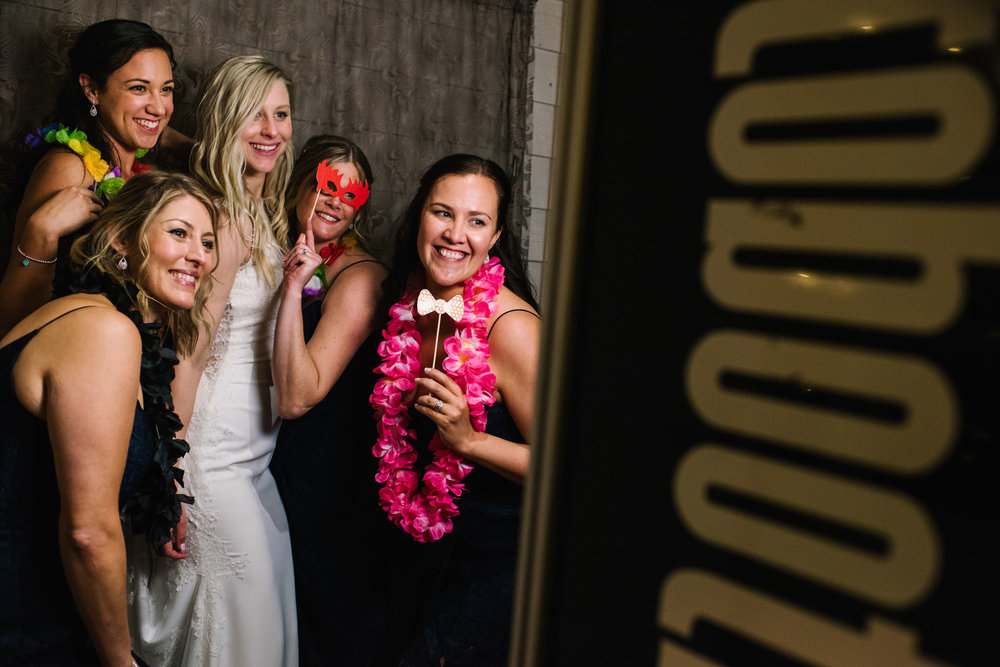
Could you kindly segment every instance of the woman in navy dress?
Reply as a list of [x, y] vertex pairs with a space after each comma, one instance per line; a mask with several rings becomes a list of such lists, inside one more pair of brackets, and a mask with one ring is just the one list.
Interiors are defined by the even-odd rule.
[[197, 316], [210, 288], [209, 273], [215, 264], [215, 208], [202, 187], [186, 176], [154, 172], [133, 177], [71, 248], [70, 261], [78, 274], [67, 295], [49, 302], [21, 321], [0, 341], [0, 367], [4, 375], [0, 397], [3, 426], [0, 436], [0, 583], [5, 601], [0, 607], [0, 663], [15, 665], [137, 665], [131, 650], [126, 617], [124, 519], [134, 532], [145, 533], [164, 555], [183, 559], [183, 535], [170, 535], [181, 513], [174, 464], [187, 446], [173, 437], [180, 424], [173, 412], [169, 388], [176, 356], [160, 344], [166, 334], [180, 352], [191, 348], [201, 323]]
[[386, 290], [390, 318], [382, 337], [380, 375], [371, 397], [379, 432], [373, 451], [379, 461], [380, 505], [398, 529], [416, 544], [418, 556], [383, 575], [397, 585], [414, 580], [423, 584], [410, 601], [411, 623], [400, 626], [402, 650], [390, 664], [407, 666], [468, 665], [482, 667], [507, 665], [519, 534], [522, 485], [532, 453], [527, 441], [532, 425], [540, 324], [515, 226], [508, 222], [511, 185], [505, 173], [496, 163], [476, 156], [459, 154], [443, 158], [426, 170], [401, 226]]
[[383, 576], [398, 551], [412, 546], [387, 521], [377, 506], [376, 463], [369, 451], [376, 434], [368, 400], [376, 377], [380, 289], [387, 270], [364, 248], [374, 175], [365, 154], [351, 140], [331, 135], [316, 135], [307, 142], [296, 161], [286, 198], [289, 220], [297, 223], [286, 259], [272, 364], [283, 422], [271, 466], [289, 522], [295, 571], [300, 661], [303, 667], [333, 664], [383, 665], [391, 654], [386, 629], [396, 627], [405, 607], [391, 601], [397, 592]]

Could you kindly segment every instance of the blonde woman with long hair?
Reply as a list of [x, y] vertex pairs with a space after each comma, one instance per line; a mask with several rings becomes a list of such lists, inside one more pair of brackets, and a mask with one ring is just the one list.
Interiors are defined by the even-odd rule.
[[257, 56], [238, 56], [221, 64], [207, 85], [197, 111], [198, 128], [191, 160], [192, 173], [215, 193], [224, 219], [220, 227], [220, 259], [206, 313], [214, 335], [201, 337], [194, 351], [180, 361], [174, 386], [178, 412], [188, 428], [186, 436], [191, 445], [184, 482], [196, 499], [186, 513], [186, 560], [156, 560], [147, 548], [135, 553], [131, 605], [133, 640], [138, 650], [156, 665], [239, 666], [251, 665], [294, 666], [298, 663], [293, 571], [287, 521], [269, 466], [278, 430], [270, 361], [288, 227], [284, 198], [293, 159], [289, 81], [278, 67]]
[[126, 553], [122, 518], [141, 542], [171, 558], [185, 557], [170, 533], [180, 514], [175, 463], [186, 447], [173, 437], [179, 424], [172, 410], [169, 383], [176, 358], [162, 344], [187, 353], [199, 329], [198, 311], [206, 299], [215, 258], [216, 211], [208, 194], [195, 180], [179, 174], [152, 171], [132, 178], [70, 249], [69, 261], [76, 274], [62, 295], [29, 314], [0, 339], [0, 413], [5, 419], [0, 437], [0, 581], [5, 601], [0, 610], [0, 663], [7, 665], [102, 665], [126, 667], [144, 663], [131, 653], [126, 600]]

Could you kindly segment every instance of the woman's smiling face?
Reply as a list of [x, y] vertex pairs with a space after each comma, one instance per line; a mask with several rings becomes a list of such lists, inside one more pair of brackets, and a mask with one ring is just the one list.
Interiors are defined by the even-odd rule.
[[[338, 240], [353, 222], [357, 209], [337, 196], [332, 196], [326, 192], [320, 192], [317, 199], [317, 183], [311, 179], [302, 186], [302, 192], [295, 210], [299, 225], [298, 230], [303, 233], [315, 200], [316, 204], [312, 219], [312, 225], [315, 242], [317, 246]], [[342, 189], [360, 180], [357, 169], [352, 162], [340, 162], [330, 165], [341, 177], [341, 181], [338, 185]]]
[[462, 292], [465, 280], [470, 277], [481, 267], [500, 235], [497, 227], [499, 198], [496, 186], [490, 178], [477, 174], [444, 176], [435, 183], [423, 205], [417, 239], [418, 254], [425, 271], [427, 287], [438, 298], [448, 298]]
[[215, 260], [215, 236], [210, 215], [203, 204], [190, 195], [185, 195], [168, 202], [147, 225], [146, 238], [149, 250], [137, 283], [158, 303], [171, 310], [189, 310], [194, 304], [195, 294], [200, 283], [212, 270]]
[[81, 83], [88, 98], [98, 105], [98, 121], [110, 140], [122, 150], [132, 152], [138, 149], [152, 149], [172, 116], [174, 82], [169, 58], [162, 49], [145, 49], [135, 53], [128, 62], [110, 75], [103, 90], [95, 90], [87, 75], [81, 75]]
[[244, 175], [248, 178], [261, 177], [271, 172], [285, 149], [292, 135], [292, 125], [290, 109], [290, 100], [287, 88], [283, 81], [279, 80], [274, 82], [262, 106], [244, 126], [241, 132], [241, 137], [246, 165]]

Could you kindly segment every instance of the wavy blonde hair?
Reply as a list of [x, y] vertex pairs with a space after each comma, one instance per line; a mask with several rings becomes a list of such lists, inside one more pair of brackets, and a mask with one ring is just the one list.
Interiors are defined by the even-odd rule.
[[[244, 150], [240, 137], [242, 130], [260, 109], [275, 82], [282, 81], [288, 89], [291, 98], [292, 83], [280, 68], [259, 56], [236, 56], [225, 61], [216, 69], [203, 94], [197, 109], [197, 126], [194, 146], [190, 157], [192, 173], [218, 195], [220, 207], [231, 221], [246, 216], [251, 222], [252, 239], [261, 239], [272, 234], [283, 250], [287, 250], [289, 226], [285, 203], [286, 190], [293, 166], [293, 147], [290, 139], [271, 172], [265, 177], [262, 199], [258, 200], [245, 185], [243, 178], [246, 165]], [[270, 286], [276, 286], [280, 272], [269, 269], [262, 243], [251, 243], [251, 252], [259, 276]]]
[[[219, 215], [209, 192], [193, 178], [179, 173], [152, 171], [133, 176], [102, 211], [92, 226], [73, 243], [70, 252], [70, 261], [74, 271], [98, 270], [123, 286], [134, 285], [138, 290], [135, 303], [141, 311], [147, 311], [156, 303], [146, 292], [142, 283], [150, 252], [147, 234], [150, 225], [164, 207], [174, 200], [184, 196], [191, 196], [203, 205], [210, 215], [213, 231], [217, 231]], [[173, 334], [175, 350], [180, 354], [186, 354], [193, 348], [200, 331], [209, 331], [203, 312], [203, 307], [211, 291], [212, 280], [203, 279], [198, 286], [193, 307], [189, 310], [169, 311], [166, 324]], [[112, 247], [115, 240], [129, 249], [137, 249], [137, 256], [132, 257], [135, 270], [131, 273], [118, 268], [119, 253]], [[218, 258], [218, 252], [214, 251], [213, 270]]]

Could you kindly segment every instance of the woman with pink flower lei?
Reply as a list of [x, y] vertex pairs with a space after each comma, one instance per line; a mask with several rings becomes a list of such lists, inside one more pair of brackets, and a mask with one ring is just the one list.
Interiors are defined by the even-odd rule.
[[540, 323], [515, 228], [507, 224], [511, 184], [503, 170], [492, 161], [469, 155], [451, 155], [435, 163], [424, 174], [399, 231], [392, 270], [385, 284], [390, 316], [379, 351], [383, 361], [371, 399], [379, 432], [373, 452], [379, 462], [376, 480], [382, 484], [379, 502], [391, 520], [418, 543], [423, 553], [410, 576], [427, 584], [415, 602], [413, 624], [406, 630], [399, 665], [507, 665], [522, 486], [530, 461], [530, 448], [522, 434], [531, 433]]
[[179, 133], [166, 131], [173, 109], [173, 50], [168, 41], [144, 22], [114, 19], [91, 24], [80, 33], [69, 53], [68, 72], [57, 99], [52, 123], [31, 133], [25, 141], [33, 148], [21, 170], [20, 201], [15, 219], [10, 257], [0, 288], [4, 298], [0, 307], [0, 335], [51, 298], [56, 262], [66, 259], [71, 241], [84, 226], [94, 221], [103, 204], [134, 174], [151, 168], [138, 160], [167, 136], [180, 157], [185, 156], [191, 141]]

